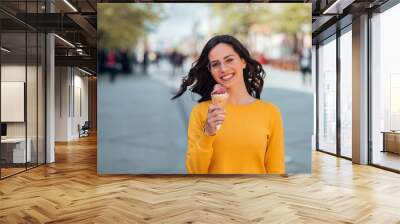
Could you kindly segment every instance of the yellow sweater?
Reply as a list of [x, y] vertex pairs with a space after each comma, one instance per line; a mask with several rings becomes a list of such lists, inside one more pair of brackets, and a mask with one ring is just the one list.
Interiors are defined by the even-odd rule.
[[253, 103], [245, 105], [237, 105], [227, 104], [225, 119], [217, 135], [207, 136], [203, 131], [207, 117], [208, 107], [211, 101], [201, 102], [193, 107], [190, 117], [188, 131], [188, 149], [186, 157], [186, 166], [188, 173], [193, 174], [266, 174], [281, 174], [285, 173], [284, 151], [284, 133], [281, 115], [279, 109], [271, 103], [256, 99]]

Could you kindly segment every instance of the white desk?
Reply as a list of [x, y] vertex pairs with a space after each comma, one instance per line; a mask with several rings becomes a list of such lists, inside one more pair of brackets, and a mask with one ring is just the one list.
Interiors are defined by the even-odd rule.
[[13, 158], [12, 162], [15, 163], [25, 163], [25, 157], [27, 160], [26, 162], [31, 162], [31, 145], [32, 143], [30, 138], [27, 138], [27, 143], [28, 141], [26, 153], [25, 155], [25, 138], [7, 138], [5, 139], [1, 139], [1, 144], [8, 145], [14, 145], [13, 150], [13, 154], [12, 152]]

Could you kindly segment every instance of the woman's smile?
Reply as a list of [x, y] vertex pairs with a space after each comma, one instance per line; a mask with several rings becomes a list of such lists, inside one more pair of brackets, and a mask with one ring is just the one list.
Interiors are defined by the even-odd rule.
[[234, 74], [232, 73], [228, 73], [230, 74], [225, 74], [220, 76], [220, 79], [225, 82], [230, 81], [234, 76]]

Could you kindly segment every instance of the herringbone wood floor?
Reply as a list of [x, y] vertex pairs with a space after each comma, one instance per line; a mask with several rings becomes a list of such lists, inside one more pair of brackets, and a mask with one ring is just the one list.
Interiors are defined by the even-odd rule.
[[316, 151], [313, 155], [313, 173], [309, 175], [295, 175], [287, 177], [275, 176], [181, 176], [177, 175], [139, 176], [97, 176], [96, 171], [96, 137], [91, 137], [66, 144], [56, 144], [56, 163], [40, 167], [4, 180], [0, 181], [0, 223], [174, 223], [374, 223], [400, 223], [400, 175], [368, 166], [352, 165], [350, 161], [336, 158]]

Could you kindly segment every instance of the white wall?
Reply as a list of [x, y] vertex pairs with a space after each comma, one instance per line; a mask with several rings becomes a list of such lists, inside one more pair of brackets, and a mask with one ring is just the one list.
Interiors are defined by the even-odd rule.
[[[26, 82], [25, 77], [26, 79], [26, 68], [28, 73], [28, 76], [32, 74], [36, 74], [36, 67], [30, 66], [25, 67], [25, 65], [11, 64], [6, 64], [1, 66], [1, 81], [4, 82], [11, 81]], [[7, 137], [25, 137], [25, 130], [26, 122], [7, 122]], [[27, 97], [28, 95], [27, 103], [31, 103], [33, 100], [29, 98], [36, 98], [36, 89], [28, 88]], [[34, 120], [36, 124], [36, 114], [28, 113], [28, 121], [31, 122]], [[32, 128], [36, 129], [36, 125], [29, 124], [27, 129]], [[32, 107], [36, 108], [36, 104], [27, 106], [31, 106], [30, 110], [27, 112], [31, 112]], [[8, 108], [3, 108], [0, 110], [5, 110]], [[30, 133], [28, 129], [28, 138]], [[30, 85], [32, 82], [30, 79]], [[36, 85], [36, 83], [33, 84]], [[6, 96], [1, 96], [4, 97]]]
[[[25, 64], [23, 65], [14, 64], [4, 65], [4, 63], [1, 67], [1, 80], [2, 82], [11, 81], [18, 81], [25, 82], [26, 69]], [[8, 122], [7, 129], [7, 133], [8, 137], [24, 137], [25, 135], [25, 123], [23, 122]], [[1, 110], [6, 110], [6, 108], [1, 108]]]
[[[88, 78], [81, 72], [75, 68], [69, 67], [56, 67], [56, 79], [55, 104], [56, 130], [55, 141], [67, 141], [79, 138], [78, 128], [78, 124], [83, 125], [88, 119]], [[81, 114], [79, 108], [80, 104], [81, 106]]]
[[68, 112], [69, 104], [69, 96], [68, 96], [70, 80], [69, 71], [69, 67], [56, 67], [55, 70], [55, 141], [68, 141], [68, 128], [69, 130], [68, 124], [69, 110]]

